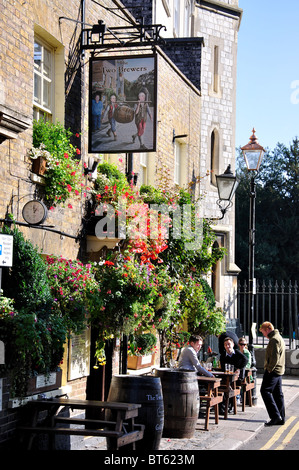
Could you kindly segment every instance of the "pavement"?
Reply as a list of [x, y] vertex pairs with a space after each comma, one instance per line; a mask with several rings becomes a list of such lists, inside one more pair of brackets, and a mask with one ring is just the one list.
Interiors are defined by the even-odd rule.
[[[256, 390], [257, 398], [256, 405], [252, 407], [246, 406], [244, 413], [240, 404], [236, 415], [229, 413], [227, 421], [221, 415], [217, 426], [215, 423], [214, 413], [211, 413], [210, 420], [209, 431], [204, 431], [204, 416], [200, 417], [197, 422], [196, 429], [193, 437], [188, 439], [162, 438], [160, 444], [159, 451], [167, 452], [178, 451], [189, 452], [201, 450], [238, 450], [264, 428], [264, 423], [269, 420], [263, 401], [260, 395], [260, 387], [262, 380], [262, 375], [258, 375], [256, 381]], [[286, 417], [288, 417], [287, 407], [299, 396], [299, 376], [283, 376], [283, 388], [286, 410]], [[72, 450], [106, 450], [106, 439], [92, 438], [86, 437], [72, 446]]]

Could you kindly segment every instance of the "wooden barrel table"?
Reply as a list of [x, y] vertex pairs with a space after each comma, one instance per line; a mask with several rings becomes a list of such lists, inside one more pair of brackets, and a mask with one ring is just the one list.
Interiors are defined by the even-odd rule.
[[155, 370], [155, 375], [161, 378], [164, 406], [164, 424], [163, 437], [182, 438], [191, 438], [194, 434], [199, 412], [199, 392], [196, 372], [184, 370], [161, 368]]
[[[107, 401], [129, 403], [141, 404], [142, 406], [139, 410], [137, 419], [135, 417], [135, 423], [145, 425], [144, 438], [140, 441], [136, 442], [136, 450], [158, 450], [162, 435], [164, 420], [164, 409], [161, 383], [160, 378], [151, 376], [115, 375], [112, 378]], [[109, 448], [109, 443], [107, 438], [108, 450]]]

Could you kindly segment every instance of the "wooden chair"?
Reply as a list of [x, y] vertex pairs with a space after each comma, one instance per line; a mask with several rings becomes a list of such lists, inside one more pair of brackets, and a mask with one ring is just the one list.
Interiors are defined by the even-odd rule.
[[244, 413], [246, 404], [248, 397], [248, 404], [251, 408], [253, 406], [252, 399], [252, 390], [255, 386], [255, 382], [251, 382], [252, 369], [246, 369], [245, 372], [245, 376], [242, 382], [241, 381], [242, 401], [242, 410]]

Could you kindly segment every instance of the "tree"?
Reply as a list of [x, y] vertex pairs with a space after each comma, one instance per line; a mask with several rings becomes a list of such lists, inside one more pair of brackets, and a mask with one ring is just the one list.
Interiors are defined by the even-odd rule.
[[[256, 235], [255, 258], [255, 277], [260, 279], [289, 281], [298, 279], [299, 273], [299, 242], [297, 235], [299, 222], [298, 217], [298, 210], [299, 187], [298, 181], [299, 163], [299, 140], [295, 138], [289, 148], [279, 142], [273, 152], [268, 151], [264, 158], [260, 171], [256, 178]], [[251, 176], [246, 168], [240, 151], [238, 158], [238, 168], [237, 172], [240, 179], [240, 183], [236, 195], [236, 261], [241, 270], [240, 279], [248, 279], [248, 253], [249, 197], [250, 180]]]

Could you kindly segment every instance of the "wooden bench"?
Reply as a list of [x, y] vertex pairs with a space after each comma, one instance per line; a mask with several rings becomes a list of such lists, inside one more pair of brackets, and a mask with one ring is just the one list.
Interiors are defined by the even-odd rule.
[[215, 419], [215, 424], [219, 424], [219, 405], [223, 400], [223, 393], [219, 393], [218, 389], [221, 383], [221, 378], [212, 377], [198, 376], [198, 382], [199, 386], [205, 386], [208, 392], [204, 395], [200, 395], [200, 405], [202, 402], [206, 403], [205, 431], [209, 431], [209, 423], [210, 411], [211, 407], [214, 407]]
[[[28, 408], [31, 417], [29, 425], [23, 425], [18, 428], [22, 437], [27, 434], [29, 435], [27, 449], [30, 450], [34, 439], [37, 434], [41, 433], [49, 435], [49, 447], [55, 451], [55, 436], [60, 434], [105, 437], [109, 439], [111, 450], [117, 450], [121, 447], [132, 443], [135, 450], [135, 442], [142, 439], [144, 434], [145, 425], [134, 423], [134, 418], [138, 416], [138, 409], [142, 406], [139, 404], [134, 404], [85, 400], [62, 399], [38, 400], [30, 401], [26, 406]], [[111, 410], [115, 418], [115, 421], [56, 416], [60, 407], [68, 407], [72, 409], [89, 410], [87, 409]], [[40, 425], [38, 422], [39, 413], [46, 410], [48, 413], [47, 421], [49, 425]], [[56, 427], [61, 423], [67, 424], [70, 427]], [[79, 428], [71, 427], [71, 425], [82, 425], [85, 427]]]

